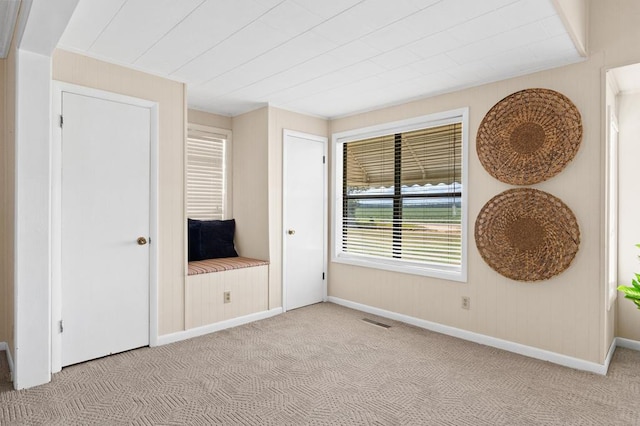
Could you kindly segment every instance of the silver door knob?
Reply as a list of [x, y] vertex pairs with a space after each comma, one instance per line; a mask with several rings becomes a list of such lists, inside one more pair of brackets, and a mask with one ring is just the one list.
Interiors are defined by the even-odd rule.
[[147, 243], [147, 239], [144, 237], [139, 237], [137, 240], [137, 244], [140, 245], [146, 245]]
[[291, 229], [289, 229], [288, 232], [289, 235], [293, 235], [295, 234], [295, 230]]

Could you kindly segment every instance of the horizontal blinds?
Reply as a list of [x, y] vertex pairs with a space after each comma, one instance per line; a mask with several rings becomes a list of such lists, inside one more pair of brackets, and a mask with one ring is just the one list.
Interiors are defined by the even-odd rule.
[[[459, 182], [461, 178], [461, 167], [456, 168], [456, 164], [461, 164], [462, 150], [462, 141], [461, 122], [402, 133], [402, 180], [404, 185], [420, 185]], [[347, 163], [347, 184], [351, 187], [386, 187], [394, 185], [394, 164], [395, 138], [393, 134], [347, 143], [346, 157]]]
[[187, 214], [189, 218], [202, 220], [223, 219], [224, 215], [225, 185], [225, 168], [224, 164], [225, 152], [225, 141], [224, 136], [190, 129], [187, 141]]
[[462, 231], [461, 227], [462, 129], [461, 122], [447, 125], [346, 143], [343, 146], [343, 218], [342, 252], [366, 256], [395, 259], [400, 262], [423, 263], [458, 268], [461, 263]]
[[453, 124], [409, 132], [402, 134], [402, 185], [422, 185], [429, 184], [436, 185], [441, 183], [450, 184], [461, 181], [462, 134], [460, 122]]

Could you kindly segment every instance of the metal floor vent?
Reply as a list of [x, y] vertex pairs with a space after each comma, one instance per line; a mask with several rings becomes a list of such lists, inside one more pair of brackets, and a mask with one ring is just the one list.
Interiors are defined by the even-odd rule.
[[373, 325], [378, 326], [383, 328], [388, 329], [391, 327], [390, 325], [379, 322], [371, 319], [366, 318], [362, 318], [363, 321]]

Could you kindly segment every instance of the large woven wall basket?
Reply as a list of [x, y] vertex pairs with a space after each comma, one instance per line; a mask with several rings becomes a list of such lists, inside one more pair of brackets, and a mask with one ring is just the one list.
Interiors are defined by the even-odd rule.
[[536, 88], [524, 90], [511, 94], [494, 105], [485, 116], [479, 127], [476, 142], [477, 154], [484, 168], [495, 178], [506, 183], [516, 185], [530, 185], [544, 181], [558, 174], [572, 160], [579, 148], [582, 138], [582, 127], [581, 116], [575, 105], [563, 94], [547, 89]]
[[475, 223], [475, 238], [477, 247], [482, 257], [488, 265], [503, 276], [519, 281], [539, 281], [548, 279], [562, 272], [569, 267], [578, 250], [580, 242], [580, 230], [575, 216], [569, 207], [559, 199], [543, 191], [527, 188], [518, 188], [505, 191], [489, 200], [481, 210]]

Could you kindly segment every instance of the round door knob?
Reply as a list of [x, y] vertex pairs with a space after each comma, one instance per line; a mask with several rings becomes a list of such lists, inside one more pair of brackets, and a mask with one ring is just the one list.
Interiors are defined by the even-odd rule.
[[291, 229], [289, 229], [288, 232], [289, 235], [293, 235], [295, 234], [295, 230]]
[[147, 243], [147, 239], [144, 237], [139, 237], [137, 240], [138, 245], [146, 245]]

